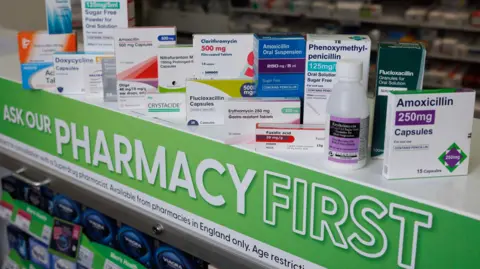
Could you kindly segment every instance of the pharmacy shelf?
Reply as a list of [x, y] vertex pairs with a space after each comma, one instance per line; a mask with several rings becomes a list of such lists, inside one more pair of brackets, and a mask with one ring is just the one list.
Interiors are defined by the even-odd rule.
[[329, 15], [320, 15], [307, 12], [303, 13], [297, 12], [291, 12], [287, 10], [272, 10], [260, 9], [258, 10], [250, 8], [237, 8], [231, 7], [230, 11], [236, 13], [245, 13], [265, 15], [273, 15], [293, 17], [299, 17], [303, 16], [307, 18], [337, 21], [341, 22], [344, 21], [360, 23], [378, 24], [387, 25], [392, 25], [416, 28], [427, 28], [449, 30], [469, 32], [480, 32], [480, 27], [456, 25], [437, 24], [426, 22], [408, 22], [403, 17], [383, 16], [376, 18], [364, 18], [360, 17], [356, 18], [339, 16], [335, 14]]

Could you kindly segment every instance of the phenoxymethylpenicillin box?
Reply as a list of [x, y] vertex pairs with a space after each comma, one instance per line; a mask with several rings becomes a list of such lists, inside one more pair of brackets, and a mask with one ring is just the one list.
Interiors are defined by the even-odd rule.
[[21, 67], [22, 85], [24, 89], [55, 89], [55, 76], [53, 59], [53, 55], [58, 52], [76, 52], [76, 33], [66, 34], [49, 35], [47, 32], [19, 32], [17, 36], [20, 63]]
[[383, 175], [388, 179], [467, 175], [469, 163], [471, 153], [470, 149], [475, 101], [475, 91], [467, 89], [463, 90], [445, 89], [443, 90], [406, 91], [393, 91], [388, 94], [388, 103], [386, 127]]
[[324, 124], [326, 116], [326, 107], [333, 88], [337, 81], [336, 76], [336, 65], [338, 61], [347, 59], [352, 60], [360, 60], [363, 64], [363, 77], [361, 81], [366, 95], [368, 86], [368, 79], [370, 63], [371, 43], [369, 36], [357, 35], [321, 35], [307, 34], [306, 55], [305, 90], [303, 123], [307, 124]]
[[248, 98], [226, 98], [225, 105], [224, 121], [226, 132], [225, 143], [230, 144], [251, 144], [255, 143], [256, 124], [261, 123], [277, 123], [300, 124], [300, 117], [301, 103], [299, 97], [250, 97]]
[[253, 34], [195, 34], [193, 37], [194, 59], [194, 75], [196, 79], [253, 79]]
[[402, 91], [422, 89], [425, 65], [426, 51], [425, 47], [420, 43], [380, 43], [378, 48], [375, 104], [372, 143], [372, 150], [371, 154], [372, 158], [383, 158], [385, 135], [385, 128], [387, 109], [387, 96], [389, 91]]
[[254, 51], [255, 62], [254, 67], [255, 72], [256, 96], [261, 97], [304, 97], [305, 71], [305, 37], [300, 34], [255, 34]]
[[256, 142], [255, 147], [256, 151], [265, 152], [275, 151], [298, 152], [324, 152], [325, 133], [325, 129], [324, 125], [314, 124], [288, 124], [266, 123], [260, 123], [256, 125]]
[[108, 1], [100, 0], [81, 0], [83, 33], [84, 39], [84, 51], [103, 52], [114, 52], [114, 29], [119, 28], [127, 28], [135, 25], [134, 14], [134, 0], [112, 0]]

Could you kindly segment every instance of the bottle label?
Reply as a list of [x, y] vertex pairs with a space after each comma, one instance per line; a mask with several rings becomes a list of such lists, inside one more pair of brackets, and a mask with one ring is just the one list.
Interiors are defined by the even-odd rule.
[[330, 116], [329, 122], [329, 138], [328, 157], [329, 161], [346, 164], [355, 164], [365, 159], [366, 155], [368, 139], [368, 131], [369, 117], [363, 119], [357, 118], [345, 118]]

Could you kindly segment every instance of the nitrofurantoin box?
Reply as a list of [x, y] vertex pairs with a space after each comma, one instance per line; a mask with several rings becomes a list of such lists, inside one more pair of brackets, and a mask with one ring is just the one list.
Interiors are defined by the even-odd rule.
[[195, 34], [193, 37], [194, 59], [194, 76], [198, 79], [253, 79], [253, 34]]
[[99, 0], [81, 0], [82, 16], [82, 20], [84, 40], [84, 51], [103, 52], [114, 52], [114, 29], [119, 28], [126, 28], [134, 26], [135, 21], [128, 18], [132, 18], [134, 11], [134, 0], [113, 0], [109, 1]]
[[369, 36], [357, 35], [319, 35], [307, 34], [306, 54], [305, 87], [303, 123], [308, 124], [324, 124], [326, 116], [326, 106], [333, 87], [337, 83], [336, 74], [336, 65], [338, 61], [347, 59], [358, 60], [363, 63], [363, 77], [361, 81], [366, 95], [368, 86], [368, 79], [370, 63], [371, 43]]
[[288, 97], [284, 98], [278, 97], [252, 97], [248, 98], [227, 98], [225, 102], [225, 114], [224, 112], [226, 135], [225, 143], [230, 144], [248, 144], [255, 143], [255, 131], [257, 123], [279, 123], [300, 124], [300, 117], [301, 103], [299, 98], [295, 97]]
[[101, 59], [107, 57], [113, 57], [113, 55], [109, 55], [102, 53], [65, 53], [61, 52], [53, 55], [54, 68], [55, 72], [55, 76], [56, 92], [59, 93], [68, 95], [73, 94], [87, 94], [87, 86], [89, 89], [88, 94], [90, 94], [90, 88], [94, 81], [102, 81], [101, 72]]
[[385, 137], [385, 128], [387, 109], [387, 96], [389, 91], [403, 91], [421, 89], [423, 88], [423, 79], [424, 75], [426, 51], [424, 46], [420, 43], [380, 43], [378, 50], [377, 67], [376, 94], [374, 116], [372, 146], [372, 158], [382, 158], [383, 156]]
[[21, 67], [22, 83], [23, 88], [28, 89], [55, 89], [55, 76], [52, 57], [56, 52], [76, 52], [76, 33], [66, 34], [50, 35], [46, 32], [19, 32], [17, 36], [20, 63]]
[[263, 97], [304, 97], [305, 61], [305, 39], [303, 35], [299, 34], [271, 34], [265, 35], [259, 34], [255, 34], [254, 47], [254, 68], [255, 72], [256, 96]]
[[160, 46], [176, 44], [176, 27], [145, 27], [143, 28], [135, 28], [115, 29], [114, 33], [117, 80], [118, 103], [120, 109], [145, 109], [146, 105], [146, 93], [158, 93], [158, 54], [160, 50]]
[[59, 34], [72, 33], [72, 13], [71, 4], [70, 0], [45, 0], [46, 10], [47, 24], [48, 34]]
[[230, 97], [246, 97], [253, 96], [254, 90], [253, 80], [249, 79], [232, 79], [216, 80], [209, 79], [201, 80], [191, 79], [187, 81], [187, 125], [220, 125], [224, 124], [224, 104], [226, 99]]
[[160, 93], [186, 93], [186, 80], [193, 77], [194, 59], [193, 52], [193, 47], [190, 45], [179, 45], [175, 46], [166, 46], [159, 48], [158, 55], [158, 89]]
[[473, 120], [475, 101], [475, 90], [463, 90], [445, 89], [443, 90], [406, 91], [393, 91], [388, 94], [388, 104], [385, 140], [385, 149], [383, 173], [387, 179], [467, 175], [468, 171]]
[[325, 133], [325, 129], [324, 125], [314, 124], [289, 124], [267, 123], [258, 123], [256, 126], [256, 142], [255, 147], [256, 151], [265, 152], [275, 151], [298, 152], [312, 152], [316, 153], [324, 151]]

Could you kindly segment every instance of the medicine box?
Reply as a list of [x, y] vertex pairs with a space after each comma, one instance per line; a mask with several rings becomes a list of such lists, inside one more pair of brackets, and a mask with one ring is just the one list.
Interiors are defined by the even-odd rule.
[[59, 34], [72, 33], [72, 9], [70, 0], [45, 0], [46, 12], [47, 24], [48, 34]]
[[147, 116], [178, 123], [185, 123], [186, 117], [186, 97], [185, 93], [165, 93], [161, 94], [157, 93], [147, 94]]
[[163, 46], [159, 48], [158, 55], [158, 89], [160, 93], [186, 93], [186, 80], [193, 77], [194, 59], [193, 52], [193, 47], [190, 45], [178, 45], [174, 46]]
[[50, 268], [50, 258], [48, 248], [48, 246], [41, 242], [33, 238], [29, 238], [30, 254], [30, 261], [36, 265], [40, 266], [42, 268]]
[[251, 97], [249, 98], [227, 98], [225, 102], [225, 122], [226, 136], [225, 143], [230, 144], [251, 144], [255, 143], [255, 137], [256, 125], [259, 123], [279, 123], [300, 124], [300, 117], [301, 103], [299, 98], [295, 97], [288, 97], [284, 98], [280, 97]]
[[55, 89], [55, 76], [52, 57], [57, 52], [76, 52], [76, 33], [66, 34], [50, 35], [46, 32], [19, 32], [17, 38], [22, 79], [22, 86], [26, 89]]
[[306, 124], [321, 124], [325, 123], [326, 115], [326, 108], [329, 97], [331, 95], [333, 87], [337, 82], [336, 75], [336, 65], [339, 60], [360, 60], [363, 64], [363, 76], [361, 82], [366, 95], [367, 94], [369, 69], [370, 65], [371, 42], [369, 36], [357, 35], [353, 36], [349, 35], [319, 35], [307, 34], [306, 55], [306, 60], [304, 108], [303, 122]]
[[377, 65], [376, 88], [376, 94], [374, 116], [372, 146], [372, 158], [383, 158], [383, 153], [384, 149], [387, 106], [387, 96], [389, 91], [402, 91], [422, 89], [425, 65], [426, 49], [421, 43], [379, 43]]
[[446, 89], [444, 90], [405, 91], [394, 91], [389, 93], [386, 127], [385, 152], [383, 170], [383, 175], [388, 179], [466, 175], [468, 171], [473, 120], [475, 101], [475, 90], [462, 90]]
[[176, 45], [176, 27], [144, 27], [142, 28], [135, 28], [115, 29], [114, 33], [117, 80], [118, 103], [120, 109], [146, 109], [146, 93], [158, 93], [158, 54], [162, 45]]
[[255, 34], [254, 47], [254, 55], [255, 61], [254, 66], [255, 74], [256, 96], [263, 97], [304, 97], [305, 61], [305, 46], [306, 44], [304, 36], [300, 34], [268, 34], [270, 35]]
[[134, 18], [135, 9], [134, 8], [134, 0], [113, 0], [109, 1], [99, 0], [81, 0], [84, 49], [85, 51], [100, 52], [114, 52], [114, 29], [119, 28], [126, 28], [134, 26], [135, 23]]
[[253, 43], [254, 41], [253, 34], [195, 34], [193, 37], [194, 59], [194, 76], [198, 79], [253, 79], [253, 69], [254, 60], [253, 51]]
[[256, 142], [255, 147], [256, 151], [265, 152], [275, 151], [294, 152], [312, 152], [316, 153], [324, 151], [325, 131], [324, 125], [310, 124], [289, 124], [267, 123], [258, 123], [256, 126]]
[[208, 79], [203, 80], [191, 79], [187, 81], [187, 125], [220, 125], [224, 124], [224, 104], [226, 99], [230, 97], [248, 97], [253, 95], [254, 91], [254, 87], [253, 80], [249, 79], [214, 79], [216, 80]]
[[[94, 93], [91, 91], [99, 91], [99, 89], [94, 89], [91, 87], [103, 89], [102, 83], [102, 72], [101, 59], [114, 56], [110, 54], [98, 53], [85, 53], [81, 52], [77, 53], [70, 53], [60, 52], [53, 55], [54, 68], [55, 72], [55, 76], [56, 92], [67, 95], [72, 94], [89, 94]], [[100, 85], [93, 85], [96, 83], [100, 83]]]

